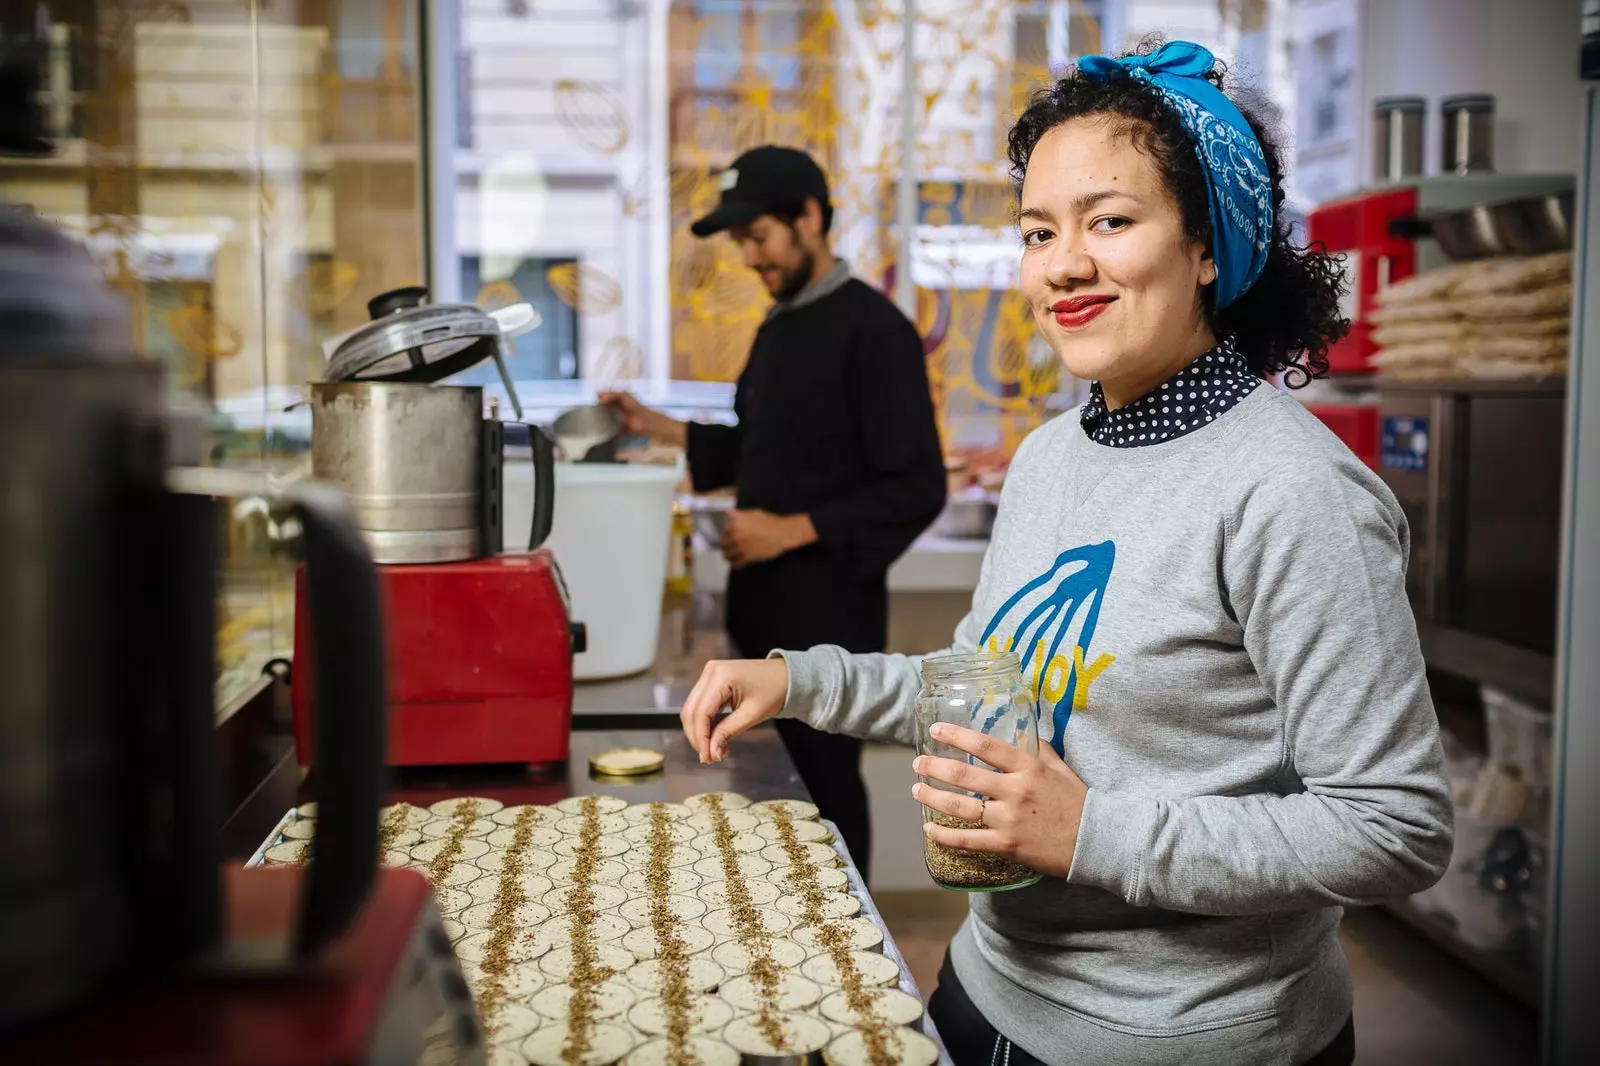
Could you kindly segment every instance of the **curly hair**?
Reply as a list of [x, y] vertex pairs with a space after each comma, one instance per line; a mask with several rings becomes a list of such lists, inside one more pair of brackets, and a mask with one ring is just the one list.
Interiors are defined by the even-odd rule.
[[[1262, 145], [1270, 174], [1274, 227], [1265, 267], [1257, 281], [1226, 309], [1216, 312], [1207, 287], [1200, 304], [1215, 335], [1230, 336], [1255, 373], [1265, 376], [1282, 371], [1286, 384], [1296, 389], [1328, 373], [1328, 350], [1350, 327], [1340, 311], [1340, 296], [1345, 283], [1340, 263], [1319, 245], [1296, 246], [1283, 210], [1285, 196], [1279, 145], [1257, 112], [1235, 101]], [[1212, 234], [1207, 187], [1195, 140], [1153, 87], [1129, 74], [1096, 81], [1074, 70], [1054, 85], [1036, 92], [1008, 135], [1008, 156], [1018, 197], [1031, 154], [1042, 137], [1051, 129], [1077, 118], [1100, 116], [1114, 121], [1154, 163], [1178, 205], [1186, 236], [1210, 249]], [[1207, 78], [1222, 90], [1224, 73], [1219, 66]], [[1143, 42], [1135, 54], [1147, 54], [1161, 43], [1153, 39]]]

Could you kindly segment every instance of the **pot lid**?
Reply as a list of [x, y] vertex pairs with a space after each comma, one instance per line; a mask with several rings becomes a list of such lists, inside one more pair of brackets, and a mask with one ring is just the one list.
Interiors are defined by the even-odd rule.
[[500, 323], [489, 313], [471, 304], [423, 304], [429, 290], [420, 286], [409, 286], [380, 294], [367, 302], [371, 321], [342, 341], [330, 357], [323, 380], [436, 383], [471, 368], [486, 359], [499, 357]]

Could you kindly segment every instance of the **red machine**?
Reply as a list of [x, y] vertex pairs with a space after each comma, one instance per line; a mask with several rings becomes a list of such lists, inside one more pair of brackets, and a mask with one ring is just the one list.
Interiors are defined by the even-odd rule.
[[[390, 765], [497, 763], [549, 764], [564, 761], [569, 753], [574, 653], [583, 650], [585, 628], [569, 619], [569, 599], [554, 558], [546, 548], [528, 554], [500, 555], [452, 563], [379, 567], [386, 626], [389, 715], [387, 760]], [[313, 676], [304, 590], [297, 587], [293, 700], [297, 748], [302, 766], [313, 761]]]
[[470, 996], [423, 875], [413, 870], [381, 870], [351, 929], [320, 958], [292, 962], [292, 929], [306, 870], [300, 867], [230, 868], [225, 871], [226, 918], [217, 964], [192, 977], [132, 985], [27, 1030], [12, 1042], [0, 1041], [7, 1063], [194, 1066], [355, 1066], [417, 1060], [432, 1053], [449, 1062], [483, 1062], [484, 1048]]

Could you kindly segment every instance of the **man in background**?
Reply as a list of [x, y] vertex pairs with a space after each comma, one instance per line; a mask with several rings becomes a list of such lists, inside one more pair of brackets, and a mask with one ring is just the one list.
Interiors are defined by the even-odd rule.
[[[683, 445], [696, 492], [736, 488], [737, 504], [722, 534], [722, 551], [732, 566], [726, 594], [726, 626], [737, 657], [761, 657], [776, 649], [804, 649], [828, 643], [856, 653], [884, 651], [887, 633], [889, 567], [937, 516], [945, 501], [944, 466], [920, 339], [914, 327], [884, 295], [850, 275], [848, 264], [833, 254], [827, 240], [833, 213], [826, 177], [806, 152], [766, 145], [743, 154], [723, 173], [720, 205], [690, 228], [698, 238], [728, 232], [775, 300], [756, 336], [735, 393], [733, 426], [677, 422], [622, 393], [601, 397], [621, 410], [628, 432]], [[775, 724], [822, 816], [835, 822], [865, 877], [870, 857], [870, 829], [859, 739], [821, 733], [795, 720], [779, 719]]]

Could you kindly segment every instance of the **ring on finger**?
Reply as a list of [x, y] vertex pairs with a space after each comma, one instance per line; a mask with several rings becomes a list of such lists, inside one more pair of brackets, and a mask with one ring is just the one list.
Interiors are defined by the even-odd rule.
[[980, 797], [980, 806], [977, 821], [979, 827], [986, 828], [985, 817], [986, 811], [987, 797]]

